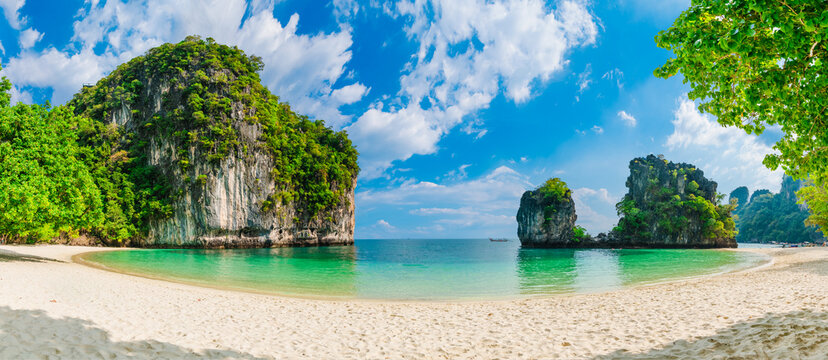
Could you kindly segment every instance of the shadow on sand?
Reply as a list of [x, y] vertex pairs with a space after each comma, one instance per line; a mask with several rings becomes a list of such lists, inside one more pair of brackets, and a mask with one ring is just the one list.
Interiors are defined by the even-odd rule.
[[0, 262], [10, 262], [14, 261], [31, 262], [45, 262], [49, 261], [56, 262], [57, 260], [50, 259], [36, 256], [25, 255], [10, 251], [0, 249]]
[[769, 314], [762, 318], [735, 324], [727, 328], [722, 329], [712, 336], [700, 338], [692, 341], [678, 340], [665, 346], [642, 353], [630, 353], [623, 349], [609, 354], [599, 356], [594, 359], [824, 359], [828, 351], [828, 313], [822, 312], [798, 311], [784, 314]]
[[61, 359], [86, 359], [95, 358], [118, 359], [171, 359], [188, 358], [229, 359], [260, 359], [252, 355], [231, 350], [203, 350], [195, 351], [172, 344], [150, 340], [114, 342], [106, 331], [95, 327], [90, 321], [74, 318], [51, 319], [44, 311], [14, 310], [5, 306], [0, 307], [0, 359], [56, 358]]

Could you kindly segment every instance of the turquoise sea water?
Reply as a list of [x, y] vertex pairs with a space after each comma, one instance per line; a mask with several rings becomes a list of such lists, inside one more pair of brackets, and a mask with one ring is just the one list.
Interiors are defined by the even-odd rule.
[[606, 291], [633, 285], [653, 283], [722, 272], [753, 266], [765, 260], [763, 256], [749, 253], [714, 250], [617, 250], [521, 249], [518, 241], [500, 243], [482, 239], [440, 239], [406, 240], [357, 240], [355, 246], [224, 250], [138, 250], [89, 253], [82, 256], [84, 260], [119, 271], [197, 284], [296, 296], [413, 300], [450, 300], [499, 299], [539, 295]]

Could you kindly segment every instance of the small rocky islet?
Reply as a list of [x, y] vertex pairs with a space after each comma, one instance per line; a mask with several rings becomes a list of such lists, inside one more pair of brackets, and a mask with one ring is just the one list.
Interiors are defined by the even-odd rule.
[[719, 196], [716, 191], [717, 183], [704, 177], [703, 172], [691, 164], [670, 162], [661, 156], [651, 155], [631, 160], [629, 166], [630, 174], [626, 182], [628, 192], [616, 206], [620, 218], [617, 226], [608, 233], [591, 236], [575, 224], [577, 217], [571, 191], [561, 179], [551, 179], [539, 188], [523, 194], [517, 216], [519, 238], [523, 247], [532, 248], [733, 248], [737, 247], [735, 225], [731, 212], [735, 206], [727, 204], [719, 204]]

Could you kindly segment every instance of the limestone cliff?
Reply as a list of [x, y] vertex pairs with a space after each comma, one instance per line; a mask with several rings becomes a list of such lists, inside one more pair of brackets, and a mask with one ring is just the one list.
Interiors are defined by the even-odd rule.
[[705, 248], [736, 247], [734, 223], [730, 213], [732, 207], [728, 205], [718, 205], [717, 183], [707, 179], [701, 170], [690, 164], [683, 163], [677, 164], [666, 160], [660, 156], [649, 155], [645, 158], [635, 158], [629, 163], [630, 173], [626, 183], [629, 190], [617, 207], [621, 218], [611, 237], [628, 247]]
[[586, 234], [583, 228], [574, 225], [577, 218], [570, 191], [564, 182], [556, 178], [548, 180], [543, 186], [523, 194], [517, 216], [519, 238], [523, 247], [572, 248], [709, 248], [736, 247], [735, 236], [735, 225], [730, 214], [732, 206], [718, 204], [717, 184], [705, 178], [702, 171], [689, 164], [676, 164], [650, 154], [647, 158], [636, 158], [629, 163], [630, 173], [626, 183], [629, 191], [616, 207], [621, 217], [617, 226], [608, 234], [600, 234], [594, 237]]
[[574, 202], [571, 196], [571, 191], [567, 188], [565, 183], [556, 178], [547, 181], [544, 185], [533, 191], [526, 191], [522, 196], [517, 216], [518, 228], [518, 236], [523, 247], [577, 247], [578, 242], [574, 234], [576, 217]]
[[93, 86], [86, 87], [70, 103], [77, 113], [90, 119], [82, 140], [91, 152], [86, 162], [100, 171], [113, 172], [98, 186], [108, 191], [107, 216], [109, 226], [101, 229], [100, 237], [113, 244], [153, 247], [202, 247], [211, 248], [332, 245], [353, 243], [354, 219], [354, 191], [357, 173], [356, 152], [343, 132], [333, 132], [320, 121], [312, 121], [294, 113], [261, 85], [257, 73], [261, 68], [261, 60], [245, 55], [237, 49], [192, 37], [178, 44], [165, 44], [123, 65]]

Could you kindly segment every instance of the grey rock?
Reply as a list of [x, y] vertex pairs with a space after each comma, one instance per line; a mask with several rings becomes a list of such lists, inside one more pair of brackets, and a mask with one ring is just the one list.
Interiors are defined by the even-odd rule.
[[[533, 191], [527, 191], [523, 194], [517, 215], [518, 229], [518, 236], [523, 247], [578, 247], [578, 243], [573, 241], [573, 231], [577, 217], [575, 213], [575, 207], [569, 190], [561, 201], [550, 200], [544, 197], [538, 189]], [[548, 206], [551, 211], [546, 211]], [[545, 218], [548, 213], [549, 219]]]

